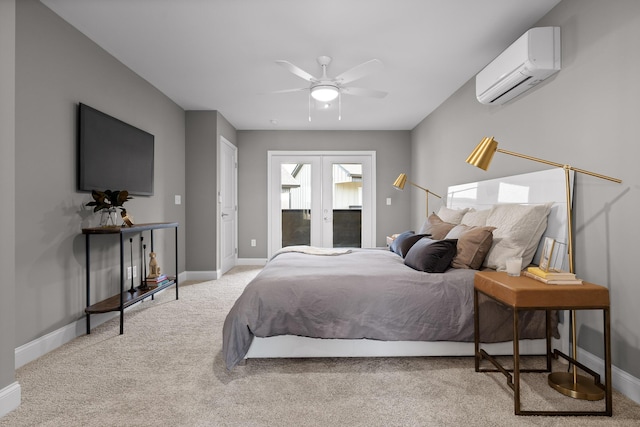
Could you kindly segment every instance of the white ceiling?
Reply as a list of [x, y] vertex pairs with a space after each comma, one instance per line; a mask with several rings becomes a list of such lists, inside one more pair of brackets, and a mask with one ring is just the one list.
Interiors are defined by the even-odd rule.
[[[40, 0], [47, 6], [186, 110], [218, 110], [238, 130], [281, 129], [410, 130], [557, 4], [560, 0], [216, 0]], [[384, 69], [357, 81], [351, 85], [387, 91], [389, 95], [383, 99], [342, 96], [342, 120], [338, 121], [337, 102], [326, 111], [314, 105], [308, 121], [308, 92], [273, 94], [269, 92], [309, 85], [277, 64], [275, 60], [287, 60], [315, 76], [320, 76], [322, 70], [315, 59], [322, 54], [334, 58], [327, 70], [331, 77], [373, 58], [382, 60]]]

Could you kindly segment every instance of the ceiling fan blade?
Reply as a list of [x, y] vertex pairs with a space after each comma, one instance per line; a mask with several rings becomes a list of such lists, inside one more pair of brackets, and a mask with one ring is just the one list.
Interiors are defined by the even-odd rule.
[[368, 61], [354, 67], [348, 70], [337, 76], [334, 80], [341, 84], [345, 84], [359, 79], [379, 70], [384, 66], [381, 61], [377, 59], [373, 59]]
[[292, 73], [305, 80], [310, 82], [314, 82], [319, 81], [315, 77], [300, 68], [289, 62], [284, 60], [276, 60], [275, 62], [282, 66]]
[[305, 88], [301, 88], [289, 89], [273, 91], [269, 92], [270, 94], [287, 93], [303, 91], [307, 91], [310, 89], [307, 87], [303, 87]]
[[386, 97], [388, 93], [384, 91], [377, 90], [364, 88], [346, 87], [341, 87], [342, 92], [348, 95], [361, 96], [378, 98], [382, 98]]

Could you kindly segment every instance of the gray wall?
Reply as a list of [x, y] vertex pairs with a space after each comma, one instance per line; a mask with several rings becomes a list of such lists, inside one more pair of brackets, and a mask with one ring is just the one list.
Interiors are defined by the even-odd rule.
[[[184, 205], [174, 205], [174, 195], [185, 195], [185, 126], [184, 111], [161, 93], [36, 0], [17, 1], [16, 20], [16, 117], [15, 190], [16, 194], [15, 247], [16, 264], [15, 347], [22, 345], [83, 317], [85, 304], [85, 263], [84, 236], [80, 235], [82, 227], [97, 225], [98, 217], [82, 206], [91, 199], [90, 193], [76, 193], [76, 127], [77, 103], [82, 102], [149, 132], [155, 135], [155, 195], [151, 197], [136, 197], [125, 205], [137, 223], [175, 221], [185, 224]], [[95, 273], [93, 295], [96, 299], [109, 296], [119, 290], [119, 267], [116, 238], [105, 237], [94, 245], [92, 269]], [[159, 232], [154, 242], [163, 271], [173, 273], [173, 232]], [[185, 248], [183, 226], [178, 247]], [[184, 256], [180, 256], [179, 273], [185, 269]]]
[[216, 217], [217, 203], [216, 199], [217, 141], [217, 115], [215, 111], [187, 111], [186, 116], [186, 161], [189, 166], [186, 170], [186, 220], [189, 225], [187, 229], [186, 265], [187, 271], [216, 271]]
[[[445, 192], [448, 185], [546, 169], [544, 165], [497, 153], [488, 172], [470, 166], [463, 161], [483, 136], [495, 136], [501, 148], [550, 160], [622, 179], [622, 185], [581, 174], [577, 174], [574, 204], [576, 273], [583, 279], [609, 287], [611, 295], [613, 364], [640, 379], [640, 316], [637, 305], [640, 300], [636, 263], [640, 229], [637, 225], [637, 211], [640, 206], [640, 168], [636, 165], [640, 154], [638, 139], [640, 132], [640, 86], [637, 79], [640, 60], [638, 45], [640, 38], [640, 2], [633, 0], [605, 2], [596, 0], [564, 0], [536, 25], [553, 25], [562, 27], [562, 71], [522, 96], [503, 106], [485, 106], [475, 101], [475, 82], [470, 81], [412, 131], [412, 169], [418, 181], [427, 183], [435, 191]], [[596, 312], [579, 312], [578, 317], [578, 345], [591, 353], [602, 358], [602, 316]], [[421, 221], [422, 211], [415, 197], [412, 209], [412, 223], [417, 226]]]
[[186, 111], [186, 160], [188, 167], [186, 171], [186, 219], [189, 226], [187, 232], [186, 263], [186, 270], [196, 272], [209, 272], [216, 271], [219, 266], [217, 236], [217, 213], [218, 205], [217, 200], [218, 182], [217, 167], [220, 136], [224, 137], [231, 143], [236, 145], [236, 130], [218, 111]]
[[217, 112], [217, 139], [219, 143], [219, 137], [222, 136], [228, 141], [232, 144], [237, 146], [237, 132], [235, 128], [220, 112]]
[[15, 0], [0, 1], [0, 193], [2, 197], [4, 207], [0, 211], [0, 268], [4, 277], [0, 282], [0, 326], [0, 384], [0, 391], [15, 381], [14, 369], [15, 327], [15, 233], [14, 228], [15, 212], [15, 65]]
[[[405, 230], [409, 227], [411, 191], [399, 192], [393, 189], [392, 184], [400, 172], [412, 173], [407, 167], [410, 163], [410, 132], [406, 131], [238, 131], [238, 155], [239, 163], [238, 182], [239, 203], [238, 208], [239, 230], [238, 234], [240, 258], [267, 258], [267, 151], [272, 150], [334, 150], [338, 151], [359, 150], [376, 150], [377, 166], [377, 191], [376, 195], [377, 237], [377, 246], [385, 246], [385, 235]], [[250, 239], [257, 239], [257, 247], [250, 247]], [[392, 206], [386, 206], [386, 197], [392, 197]]]

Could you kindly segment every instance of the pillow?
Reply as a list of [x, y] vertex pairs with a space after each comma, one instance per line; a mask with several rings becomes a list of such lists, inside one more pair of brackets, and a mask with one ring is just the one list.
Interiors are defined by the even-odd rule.
[[443, 239], [452, 228], [455, 227], [455, 224], [444, 222], [439, 216], [435, 214], [431, 214], [424, 223], [422, 227], [419, 232], [419, 234], [431, 234], [431, 238], [435, 240], [439, 240]]
[[404, 258], [407, 254], [410, 249], [416, 242], [424, 237], [429, 237], [431, 234], [414, 234], [409, 236], [403, 240], [400, 245], [398, 254]]
[[445, 237], [446, 238], [453, 239], [457, 239], [472, 228], [472, 227], [465, 225], [460, 224], [455, 226], [449, 231]]
[[393, 252], [397, 254], [402, 256], [400, 252], [400, 248], [404, 240], [411, 236], [415, 234], [413, 231], [406, 231], [404, 232], [397, 235], [397, 236], [391, 244], [389, 248]]
[[456, 239], [438, 240], [434, 240], [427, 238], [422, 238], [414, 244], [406, 255], [404, 264], [416, 270], [432, 273], [443, 273], [448, 269], [451, 262], [456, 253]]
[[496, 227], [474, 227], [461, 224], [455, 227], [447, 234], [446, 239], [457, 239], [457, 252], [451, 263], [451, 267], [465, 269], [480, 269], [492, 245], [493, 239], [493, 231]]
[[547, 218], [551, 209], [552, 203], [537, 205], [505, 204], [496, 205], [492, 208], [487, 218], [486, 225], [497, 227], [493, 232], [493, 244], [483, 264], [487, 267], [502, 271], [506, 271], [506, 260], [511, 257], [523, 257], [523, 267], [531, 263], [539, 242], [547, 226]]
[[471, 210], [466, 213], [463, 217], [460, 224], [472, 226], [479, 226], [481, 227], [486, 225], [486, 221], [488, 216], [490, 212], [490, 209], [479, 211], [473, 211]]
[[442, 206], [439, 210], [437, 216], [441, 218], [443, 221], [457, 225], [460, 224], [463, 217], [465, 213], [469, 211], [469, 208], [461, 209], [460, 210], [452, 209]]

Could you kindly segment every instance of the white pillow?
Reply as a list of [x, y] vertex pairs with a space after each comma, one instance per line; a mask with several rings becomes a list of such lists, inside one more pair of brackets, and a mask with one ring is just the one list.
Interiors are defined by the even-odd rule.
[[553, 203], [549, 203], [541, 205], [502, 204], [492, 207], [487, 218], [486, 225], [496, 227], [493, 233], [493, 244], [483, 264], [486, 267], [502, 271], [506, 270], [506, 259], [515, 256], [522, 256], [524, 267], [531, 263], [539, 242], [547, 226], [547, 218]]
[[465, 233], [471, 229], [471, 227], [466, 225], [459, 224], [452, 228], [445, 237], [445, 239], [458, 239]]
[[463, 217], [469, 210], [469, 208], [461, 209], [457, 210], [448, 208], [444, 206], [441, 206], [439, 212], [438, 210], [437, 216], [442, 219], [442, 221], [458, 225], [461, 221]]
[[481, 227], [486, 225], [486, 221], [490, 212], [490, 208], [485, 210], [479, 211], [471, 210], [466, 213], [463, 217], [460, 224], [472, 226], [477, 226]]

